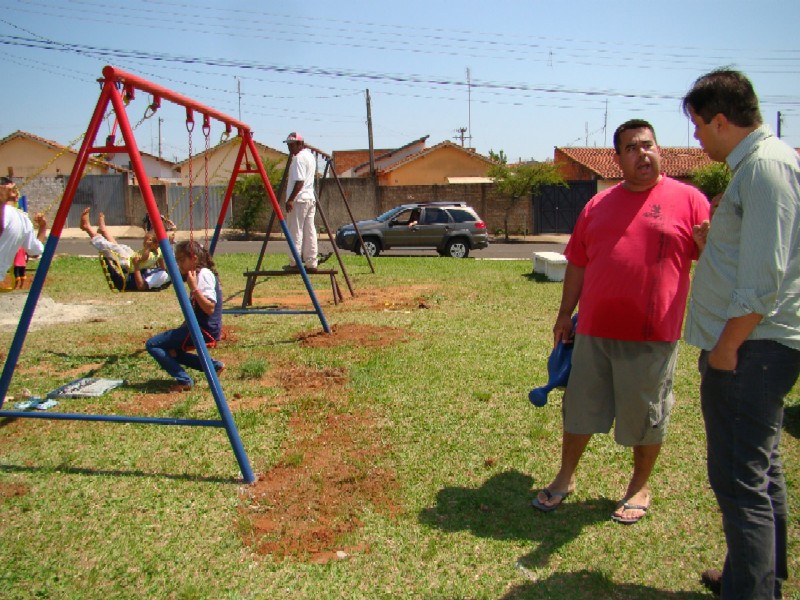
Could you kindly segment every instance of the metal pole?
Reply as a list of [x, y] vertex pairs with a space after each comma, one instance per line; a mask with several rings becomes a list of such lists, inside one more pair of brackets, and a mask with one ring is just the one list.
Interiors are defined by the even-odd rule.
[[90, 154], [90, 150], [99, 129], [111, 92], [115, 88], [111, 82], [105, 82], [97, 104], [72, 170], [58, 211], [56, 215], [26, 301], [0, 377], [0, 408], [2, 408], [15, 369], [39, 298], [73, 199]]
[[139, 179], [143, 198], [150, 216], [168, 272], [172, 280], [174, 288], [193, 342], [211, 390], [245, 483], [253, 482], [255, 477], [244, 449], [234, 421], [207, 350], [205, 340], [201, 332], [189, 298], [182, 281], [182, 277], [174, 256], [173, 250], [162, 222], [130, 124], [127, 118], [123, 101], [118, 91], [113, 87], [110, 97], [119, 118], [120, 129], [127, 146], [133, 169]]

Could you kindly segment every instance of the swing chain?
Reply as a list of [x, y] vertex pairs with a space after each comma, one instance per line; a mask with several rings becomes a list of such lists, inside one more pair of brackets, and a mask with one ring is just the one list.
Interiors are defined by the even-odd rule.
[[144, 121], [152, 117], [156, 112], [159, 106], [159, 103], [157, 99], [153, 99], [153, 101], [146, 107], [143, 115], [141, 119], [131, 128], [135, 131]]
[[209, 225], [209, 165], [210, 143], [210, 130], [211, 132], [210, 121], [208, 115], [204, 115], [203, 130], [205, 141], [204, 172], [205, 185], [204, 188], [204, 225], [205, 229], [204, 231], [206, 247], [209, 245], [208, 233]]

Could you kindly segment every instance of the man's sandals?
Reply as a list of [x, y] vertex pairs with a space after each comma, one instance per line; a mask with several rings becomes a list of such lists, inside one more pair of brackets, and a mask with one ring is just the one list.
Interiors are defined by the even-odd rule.
[[546, 501], [550, 502], [555, 499], [558, 499], [557, 503], [548, 505], [541, 502], [538, 497], [538, 492], [536, 497], [534, 497], [531, 503], [533, 507], [542, 512], [551, 512], [557, 509], [563, 502], [565, 498], [569, 496], [571, 492], [560, 492], [552, 491], [544, 487], [540, 492], [546, 496]]
[[[637, 504], [630, 504], [626, 501], [622, 501], [616, 510], [611, 516], [612, 520], [618, 523], [627, 525], [636, 523], [645, 517], [649, 506]], [[617, 513], [621, 510], [623, 511], [640, 511], [640, 513], [633, 516], [626, 516]]]

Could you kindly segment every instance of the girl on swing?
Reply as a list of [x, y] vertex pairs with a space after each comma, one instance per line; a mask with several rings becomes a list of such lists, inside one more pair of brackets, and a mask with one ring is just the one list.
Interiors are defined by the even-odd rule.
[[147, 232], [144, 238], [142, 251], [138, 253], [128, 246], [117, 242], [106, 226], [103, 213], [99, 214], [97, 231], [92, 226], [90, 220], [90, 206], [82, 210], [80, 227], [90, 238], [90, 242], [101, 254], [106, 263], [106, 270], [115, 288], [119, 291], [160, 291], [171, 283], [163, 262], [157, 238], [153, 232]]
[[[179, 269], [189, 289], [190, 298], [196, 319], [208, 347], [213, 348], [221, 337], [222, 323], [222, 302], [221, 287], [213, 259], [203, 246], [197, 242], [191, 240], [178, 243], [175, 247], [175, 258]], [[184, 322], [180, 327], [166, 331], [147, 340], [146, 349], [162, 368], [176, 380], [169, 392], [181, 392], [190, 390], [195, 383], [182, 366], [202, 371], [202, 366], [198, 355], [188, 351], [194, 349], [188, 325]], [[222, 372], [225, 364], [212, 358], [213, 367], [218, 375]]]

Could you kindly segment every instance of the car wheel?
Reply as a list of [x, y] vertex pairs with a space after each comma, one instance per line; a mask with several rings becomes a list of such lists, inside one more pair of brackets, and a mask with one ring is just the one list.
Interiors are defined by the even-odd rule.
[[456, 238], [448, 242], [445, 250], [446, 256], [449, 256], [453, 258], [467, 258], [470, 250], [468, 242], [462, 238]]
[[379, 241], [374, 238], [367, 237], [363, 239], [363, 246], [359, 245], [358, 254], [362, 255], [367, 254], [371, 257], [379, 256], [381, 248]]

